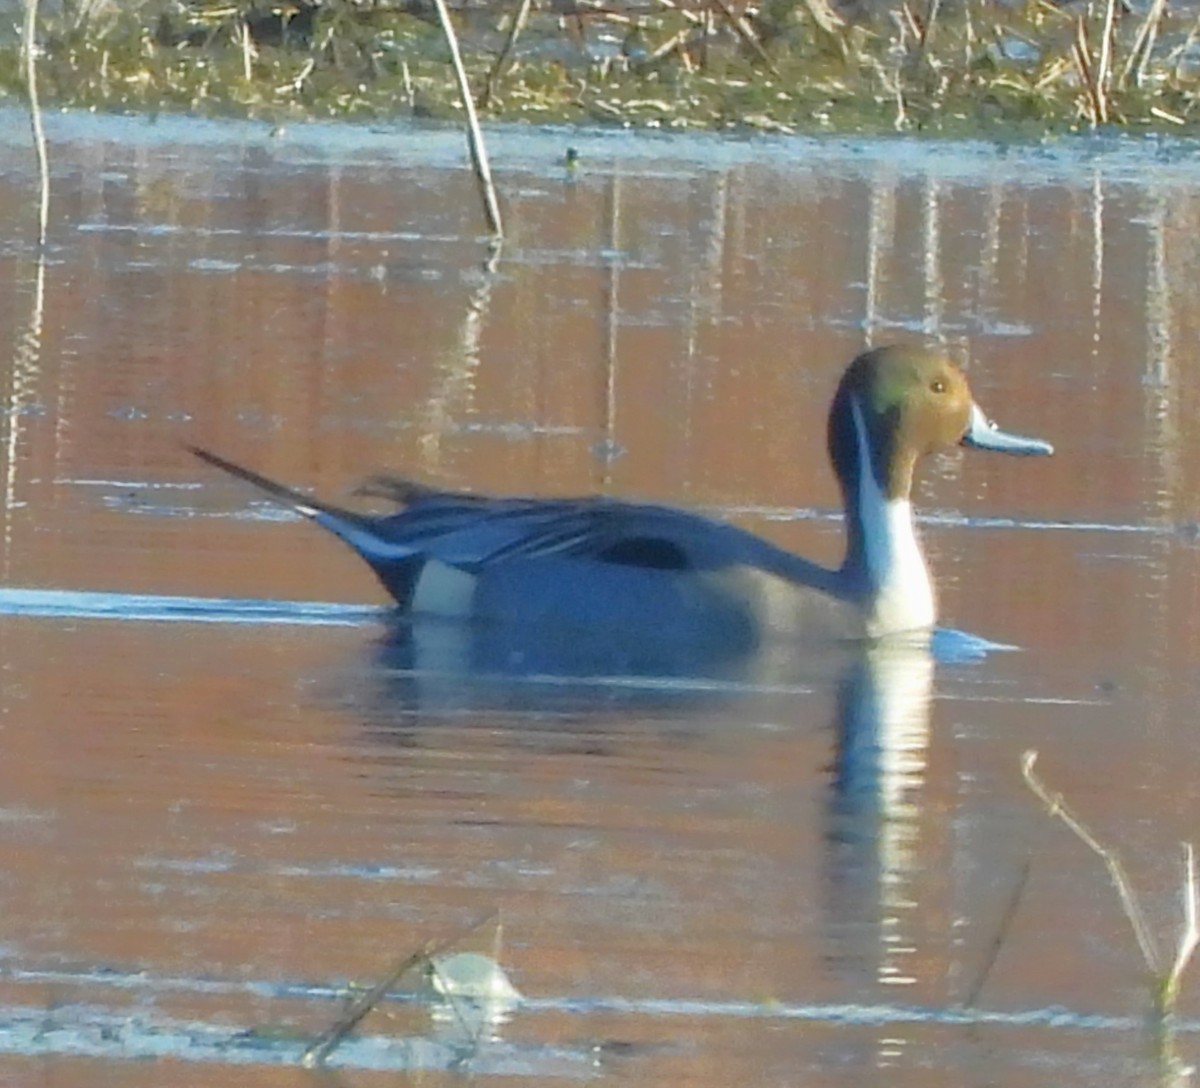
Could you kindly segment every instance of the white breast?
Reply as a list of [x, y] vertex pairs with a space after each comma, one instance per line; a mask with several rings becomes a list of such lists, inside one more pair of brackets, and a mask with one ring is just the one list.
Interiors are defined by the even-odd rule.
[[873, 635], [933, 627], [936, 619], [936, 605], [931, 577], [916, 533], [910, 501], [906, 499], [885, 500], [877, 517], [879, 526], [871, 526], [865, 517], [867, 564], [877, 594], [867, 625]]

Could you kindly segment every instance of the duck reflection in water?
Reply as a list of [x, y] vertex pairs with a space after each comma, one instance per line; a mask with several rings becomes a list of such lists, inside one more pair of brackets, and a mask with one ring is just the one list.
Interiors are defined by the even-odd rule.
[[[825, 922], [822, 942], [838, 972], [861, 981], [901, 981], [912, 968], [905, 951], [917, 937], [909, 910], [922, 900], [929, 821], [924, 808], [934, 670], [974, 669], [990, 644], [951, 632], [896, 636], [866, 644], [831, 646], [800, 659], [772, 647], [700, 667], [694, 658], [676, 660], [670, 670], [659, 656], [652, 674], [631, 672], [628, 656], [589, 654], [581, 640], [536, 640], [490, 625], [465, 639], [462, 625], [415, 623], [381, 642], [368, 674], [354, 676], [352, 711], [380, 748], [444, 746], [443, 731], [485, 730], [492, 743], [540, 757], [558, 756], [620, 759], [639, 749], [640, 738], [654, 737], [654, 751], [696, 752], [700, 767], [709, 765], [705, 749], [732, 743], [750, 753], [757, 746], [783, 744], [779, 751], [810, 750], [813, 732], [829, 734], [824, 790], [818, 793], [823, 844], [819, 897]], [[798, 790], [772, 794], [775, 804], [812, 816], [805, 797], [819, 761], [795, 768]]]
[[[507, 805], [494, 806], [493, 787], [526, 812], [527, 799], [542, 797], [564, 819], [598, 815], [595, 803], [644, 803], [637, 782], [651, 772], [670, 792], [643, 797], [649, 814], [686, 796], [688, 782], [727, 781], [729, 800], [697, 810], [697, 841], [751, 851], [735, 870], [763, 874], [755, 924], [790, 932], [797, 923], [819, 948], [828, 970], [855, 994], [877, 994], [880, 983], [907, 981], [928, 961], [913, 953], [929, 946], [928, 907], [937, 913], [937, 890], [927, 865], [942, 836], [928, 808], [927, 787], [932, 692], [937, 669], [954, 672], [982, 667], [968, 658], [975, 648], [912, 635], [834, 649], [799, 668], [794, 658], [764, 650], [697, 676], [693, 660], [672, 674], [634, 675], [623, 661], [581, 660], [581, 646], [558, 640], [529, 653], [528, 640], [490, 628], [464, 645], [444, 623], [399, 631], [378, 645], [366, 671], [357, 673], [340, 708], [359, 720], [373, 750], [365, 756], [376, 789], [409, 797], [413, 787], [401, 767], [431, 767], [422, 749], [466, 758], [466, 767], [498, 776], [485, 790], [483, 812], [505, 824]], [[803, 753], [804, 762], [781, 764], [779, 774], [750, 778], [767, 761]], [[738, 902], [745, 892], [713, 885], [713, 901]], [[737, 813], [728, 832], [712, 821], [715, 812]], [[732, 748], [738, 752], [726, 776], [714, 768]], [[535, 668], [527, 673], [511, 666], [521, 654]], [[461, 815], [469, 821], [477, 806], [465, 797]], [[582, 795], [559, 777], [591, 784]], [[432, 626], [432, 637], [418, 649], [413, 641]], [[786, 994], [787, 973], [779, 974], [780, 995]], [[441, 788], [463, 788], [453, 776]]]

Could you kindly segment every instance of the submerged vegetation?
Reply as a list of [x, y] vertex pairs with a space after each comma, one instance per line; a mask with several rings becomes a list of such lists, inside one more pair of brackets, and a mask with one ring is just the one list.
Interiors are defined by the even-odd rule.
[[[1165, 0], [1148, 0], [1136, 11], [1128, 0], [750, 0], [458, 0], [452, 7], [474, 96], [486, 117], [540, 121], [581, 121], [679, 128], [749, 127], [771, 131], [1059, 132], [1103, 126], [1188, 130], [1200, 122], [1200, 10], [1170, 10]], [[134, 5], [80, 0], [42, 18], [37, 37], [44, 104], [53, 107], [242, 115], [279, 122], [312, 118], [459, 117], [463, 106], [432, 0], [147, 1]], [[0, 44], [0, 89], [13, 98], [24, 96], [19, 39]]]

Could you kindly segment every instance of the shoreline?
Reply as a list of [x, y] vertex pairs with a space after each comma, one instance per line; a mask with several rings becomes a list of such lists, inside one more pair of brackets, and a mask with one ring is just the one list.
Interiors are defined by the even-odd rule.
[[[969, 0], [951, 10], [931, 3], [923, 19], [908, 5], [853, 22], [819, 0], [765, 3], [760, 9], [683, 8], [658, 0], [634, 15], [576, 7], [569, 16], [534, 12], [513, 43], [512, 8], [472, 8], [455, 14], [470, 83], [483, 121], [680, 131], [859, 136], [895, 133], [1025, 141], [1089, 131], [1196, 135], [1200, 123], [1200, 21], [1152, 1], [1142, 14], [1127, 12], [1114, 0], [1083, 8], [1038, 1], [1022, 5]], [[328, 0], [304, 23], [254, 24], [244, 11], [203, 18], [200, 6], [173, 21], [150, 5], [81, 23], [61, 14], [39, 20], [38, 78], [43, 108], [255, 119], [278, 126], [314, 120], [384, 121], [406, 119], [462, 122], [464, 112], [444, 39], [416, 0], [404, 11], [380, 4], [368, 10]], [[23, 103], [26, 95], [18, 41], [0, 45], [0, 101]]]

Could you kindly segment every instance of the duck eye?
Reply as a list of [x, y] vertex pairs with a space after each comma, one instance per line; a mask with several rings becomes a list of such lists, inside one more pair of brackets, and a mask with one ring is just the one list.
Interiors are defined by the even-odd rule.
[[940, 378], [935, 378], [930, 384], [931, 391], [937, 394], [946, 393], [947, 385], [944, 379]]

